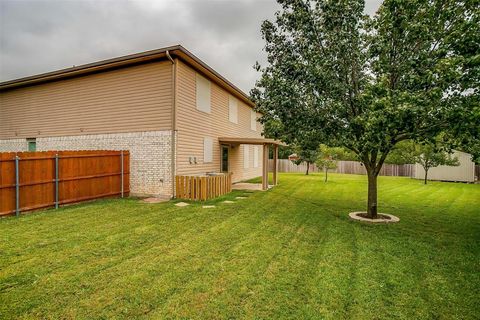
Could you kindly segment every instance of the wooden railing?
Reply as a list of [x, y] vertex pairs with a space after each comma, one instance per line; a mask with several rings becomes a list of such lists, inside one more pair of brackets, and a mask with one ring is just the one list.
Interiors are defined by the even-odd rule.
[[222, 174], [224, 175], [202, 176], [176, 176], [176, 198], [198, 201], [198, 200], [203, 201], [215, 198], [228, 193], [232, 190], [232, 174]]
[[88, 200], [104, 197], [123, 196], [129, 196], [129, 151], [101, 151], [57, 151], [35, 152], [18, 152], [0, 153], [0, 216], [32, 210]]

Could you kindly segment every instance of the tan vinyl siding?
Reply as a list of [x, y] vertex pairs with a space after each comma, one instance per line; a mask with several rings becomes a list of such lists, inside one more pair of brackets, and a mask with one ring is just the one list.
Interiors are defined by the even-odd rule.
[[94, 134], [142, 131], [167, 130], [171, 129], [172, 87], [172, 70], [171, 63], [162, 61], [73, 78], [0, 92], [0, 139]]
[[[251, 108], [241, 101], [237, 99], [238, 125], [229, 121], [229, 93], [211, 80], [211, 113], [207, 114], [196, 109], [196, 71], [181, 61], [178, 61], [177, 86], [177, 139], [177, 174], [200, 174], [212, 171], [217, 172], [221, 171], [220, 150], [220, 145], [217, 137], [240, 137], [261, 138], [261, 125], [257, 123], [257, 131], [251, 130], [251, 118], [250, 114]], [[261, 160], [257, 168], [253, 167], [254, 146], [249, 146], [250, 150], [249, 154], [250, 164], [248, 169], [243, 169], [243, 146], [235, 146], [229, 149], [229, 158], [230, 162], [229, 171], [234, 174], [233, 179], [237, 181], [261, 175]], [[205, 137], [213, 137], [213, 161], [209, 163], [203, 163], [203, 142]], [[188, 159], [193, 156], [197, 158], [198, 164], [190, 164]], [[258, 156], [262, 160], [262, 150], [260, 146]]]

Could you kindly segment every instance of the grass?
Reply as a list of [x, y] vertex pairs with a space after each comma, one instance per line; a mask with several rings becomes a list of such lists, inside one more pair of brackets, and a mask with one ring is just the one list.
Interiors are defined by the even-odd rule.
[[380, 211], [397, 215], [402, 221], [393, 225], [370, 225], [349, 220], [346, 213], [364, 208], [366, 200], [366, 178], [362, 176], [332, 174], [328, 183], [324, 184], [322, 175], [282, 174], [279, 186], [267, 192], [255, 192], [231, 205], [221, 202], [244, 193], [238, 191], [210, 203], [217, 204], [215, 209], [202, 209], [200, 202], [181, 209], [172, 203], [144, 204], [135, 199], [104, 200], [0, 220], [0, 318], [51, 319], [168, 318], [221, 319], [225, 318], [274, 319], [478, 319], [480, 315], [480, 185], [432, 182], [425, 186], [422, 182], [405, 178], [380, 177], [379, 182]]

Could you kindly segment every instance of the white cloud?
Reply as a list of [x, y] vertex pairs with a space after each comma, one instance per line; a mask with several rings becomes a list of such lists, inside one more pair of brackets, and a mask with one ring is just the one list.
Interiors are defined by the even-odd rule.
[[[130, 1], [56, 1], [52, 0], [30, 1], [20, 1], [2, 0], [0, 4], [0, 77], [2, 81], [78, 65], [109, 58], [163, 47], [174, 44], [181, 44], [247, 93], [253, 86], [259, 74], [251, 68], [256, 61], [265, 62], [265, 57], [262, 51], [264, 44], [260, 32], [261, 21], [271, 19], [278, 6], [273, 0], [223, 0], [198, 0], [156, 1], [152, 0]], [[366, 10], [370, 15], [375, 11], [381, 0], [366, 0]]]

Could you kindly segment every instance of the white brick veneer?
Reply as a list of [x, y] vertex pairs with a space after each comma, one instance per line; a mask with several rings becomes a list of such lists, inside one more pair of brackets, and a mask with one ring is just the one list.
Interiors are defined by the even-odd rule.
[[[172, 131], [150, 131], [148, 132], [141, 132], [110, 134], [72, 136], [37, 138], [36, 141], [37, 151], [62, 150], [130, 150], [130, 188], [131, 194], [165, 195], [172, 196], [172, 171], [171, 173], [172, 149], [171, 145], [172, 139]], [[0, 151], [25, 151], [27, 147], [26, 139], [13, 139], [11, 140], [0, 140]]]
[[27, 151], [27, 147], [28, 148], [26, 139], [10, 139], [6, 140], [0, 140], [0, 152], [12, 152]]

